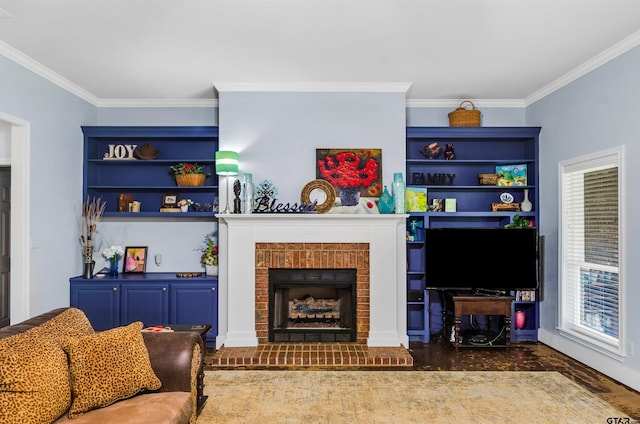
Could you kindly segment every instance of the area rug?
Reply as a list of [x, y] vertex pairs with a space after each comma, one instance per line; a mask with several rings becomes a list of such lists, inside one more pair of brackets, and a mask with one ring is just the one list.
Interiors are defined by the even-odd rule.
[[204, 392], [210, 397], [198, 420], [198, 424], [217, 423], [417, 423], [554, 423], [606, 423], [608, 418], [625, 416], [605, 402], [557, 372], [481, 372], [353, 371], [206, 371]]

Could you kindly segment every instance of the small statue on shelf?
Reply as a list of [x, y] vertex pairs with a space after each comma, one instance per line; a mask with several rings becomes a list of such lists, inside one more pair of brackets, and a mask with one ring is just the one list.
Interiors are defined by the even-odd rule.
[[233, 190], [235, 197], [233, 201], [233, 214], [237, 214], [241, 213], [241, 201], [240, 197], [241, 189], [241, 185], [240, 180], [236, 179], [233, 185]]
[[455, 152], [453, 146], [453, 144], [446, 144], [445, 153], [444, 151], [445, 159], [448, 160], [452, 160], [456, 158]]

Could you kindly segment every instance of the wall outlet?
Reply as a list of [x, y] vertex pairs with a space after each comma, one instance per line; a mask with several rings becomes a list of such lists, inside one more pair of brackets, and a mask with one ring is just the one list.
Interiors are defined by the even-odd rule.
[[157, 254], [154, 256], [155, 264], [158, 266], [160, 266], [162, 262], [162, 256], [161, 254]]

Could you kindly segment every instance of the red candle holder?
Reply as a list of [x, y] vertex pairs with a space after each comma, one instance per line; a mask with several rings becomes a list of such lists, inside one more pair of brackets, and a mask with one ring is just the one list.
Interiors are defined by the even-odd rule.
[[514, 318], [515, 328], [519, 330], [524, 328], [526, 323], [526, 316], [524, 311], [522, 310], [516, 310], [514, 316]]

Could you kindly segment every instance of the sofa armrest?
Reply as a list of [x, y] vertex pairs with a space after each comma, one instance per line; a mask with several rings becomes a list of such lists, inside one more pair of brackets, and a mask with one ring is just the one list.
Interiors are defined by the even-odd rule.
[[144, 341], [148, 351], [152, 368], [162, 383], [162, 387], [158, 390], [163, 392], [172, 391], [179, 391], [192, 392], [196, 386], [196, 376], [192, 375], [192, 367], [194, 354], [198, 355], [198, 372], [202, 371], [204, 351], [202, 339], [197, 332], [142, 332]]

